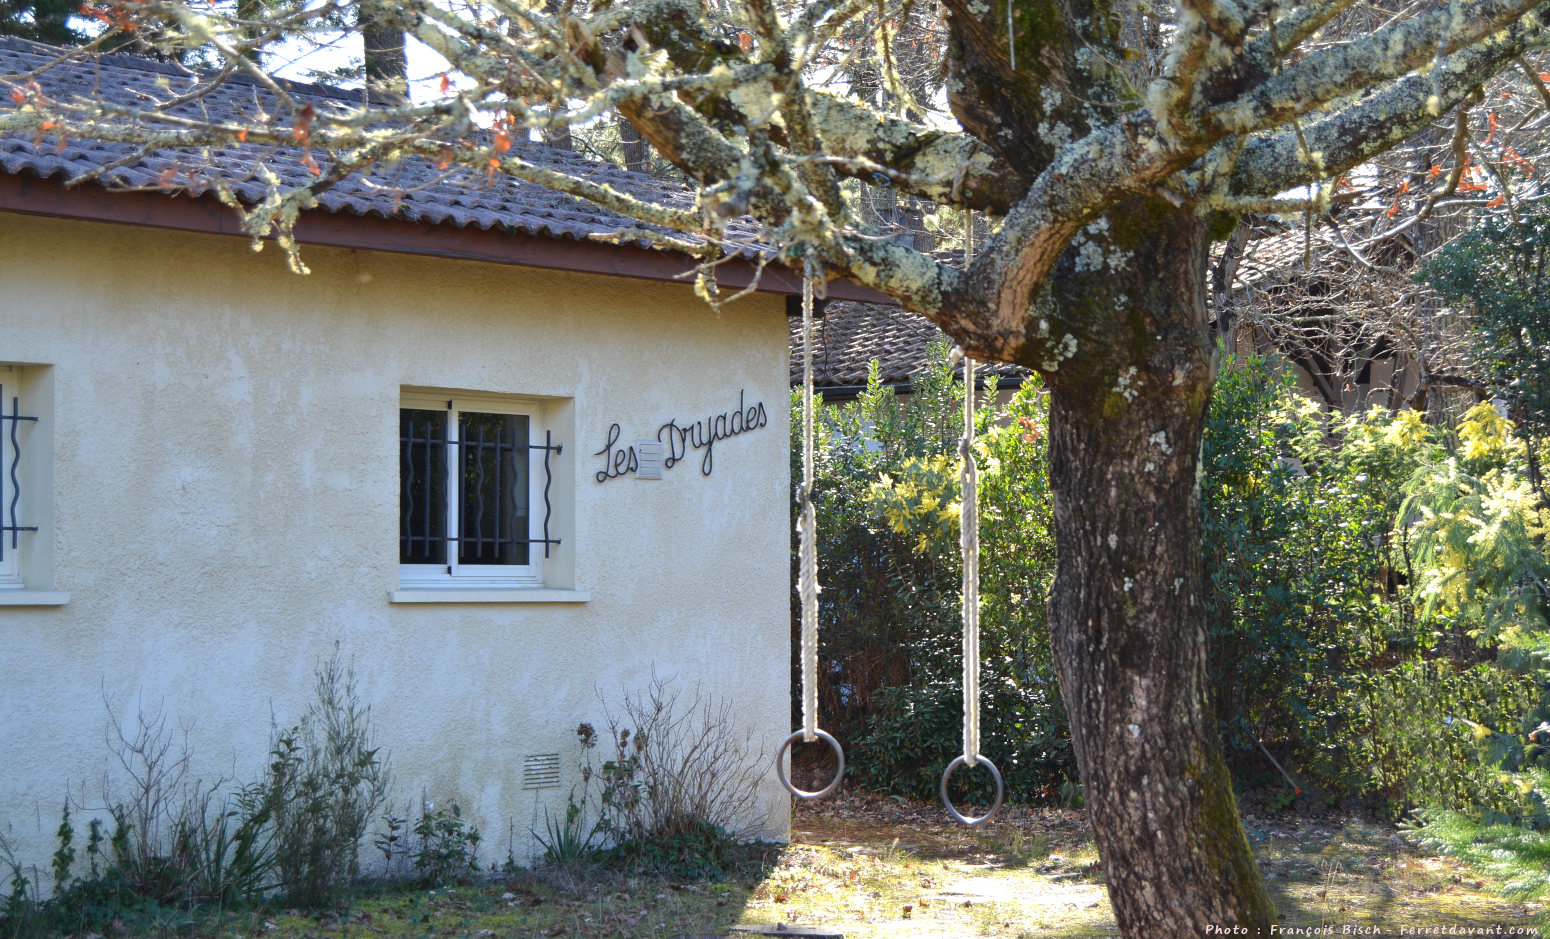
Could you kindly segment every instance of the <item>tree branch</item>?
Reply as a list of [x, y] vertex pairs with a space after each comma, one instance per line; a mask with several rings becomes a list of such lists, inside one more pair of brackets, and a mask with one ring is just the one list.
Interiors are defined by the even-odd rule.
[[1205, 111], [1205, 121], [1221, 134], [1241, 134], [1278, 126], [1299, 115], [1306, 114], [1343, 95], [1395, 79], [1434, 59], [1443, 58], [1512, 24], [1537, 26], [1539, 19], [1533, 10], [1544, 0], [1454, 0], [1449, 4], [1384, 28], [1360, 40], [1319, 50], [1260, 82], [1255, 88], [1234, 100]]
[[1350, 105], [1302, 127], [1312, 158], [1305, 157], [1293, 131], [1286, 131], [1252, 138], [1233, 169], [1233, 194], [1241, 196], [1268, 196], [1330, 177], [1366, 161], [1418, 132], [1467, 96], [1482, 80], [1533, 44], [1550, 35], [1537, 17], [1527, 17], [1505, 29], [1436, 63], [1430, 70], [1410, 73]]
[[[912, 178], [899, 182], [900, 191], [944, 204], [956, 204], [1004, 215], [1026, 190], [1027, 176], [1000, 159], [974, 137], [900, 119], [832, 94], [803, 87], [814, 131], [828, 154], [886, 165]], [[655, 47], [663, 49], [678, 67], [690, 72], [706, 72], [725, 65], [744, 65], [748, 61], [738, 48], [715, 37], [689, 0], [649, 0], [635, 8], [629, 22]], [[773, 82], [745, 82], [737, 94], [691, 95], [685, 99], [703, 113], [725, 122], [747, 125], [752, 118], [740, 100], [770, 101], [776, 91]], [[775, 142], [786, 142], [785, 128], [773, 125], [768, 131]], [[869, 175], [850, 173], [870, 182]], [[838, 165], [837, 172], [848, 172], [845, 165]], [[935, 184], [923, 184], [927, 180], [945, 180]]]

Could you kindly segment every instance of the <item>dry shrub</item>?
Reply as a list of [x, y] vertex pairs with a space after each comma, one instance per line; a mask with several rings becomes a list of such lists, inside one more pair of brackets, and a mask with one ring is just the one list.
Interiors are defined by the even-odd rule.
[[685, 696], [666, 679], [654, 678], [643, 693], [625, 696], [619, 713], [608, 712], [607, 747], [611, 752], [598, 769], [589, 755], [601, 742], [591, 724], [582, 724], [577, 731], [587, 755], [582, 771], [585, 789], [583, 804], [596, 819], [593, 830], [612, 857], [637, 862], [666, 873], [712, 875], [726, 868], [732, 848], [756, 829], [759, 784], [766, 762], [764, 750], [756, 746], [749, 732], [739, 729], [729, 704], [696, 688]]

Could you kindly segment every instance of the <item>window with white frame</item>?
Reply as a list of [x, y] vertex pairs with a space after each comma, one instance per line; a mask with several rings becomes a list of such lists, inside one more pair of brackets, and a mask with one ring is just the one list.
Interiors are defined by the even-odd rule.
[[521, 588], [543, 586], [545, 563], [560, 546], [550, 493], [554, 460], [563, 449], [545, 423], [543, 402], [505, 397], [405, 392], [401, 399], [399, 430], [400, 482], [400, 580], [403, 587]]

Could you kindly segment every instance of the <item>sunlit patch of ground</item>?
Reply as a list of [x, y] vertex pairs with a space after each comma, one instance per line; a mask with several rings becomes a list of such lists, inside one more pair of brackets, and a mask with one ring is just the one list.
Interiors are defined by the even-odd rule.
[[[847, 798], [828, 805], [801, 806], [796, 816], [796, 843], [845, 853], [891, 852], [901, 873], [892, 889], [876, 889], [875, 915], [842, 920], [846, 937], [965, 935], [1021, 937], [1104, 936], [1117, 934], [1090, 835], [1080, 811], [1012, 809], [979, 830], [952, 824], [936, 806]], [[1400, 936], [1407, 930], [1454, 926], [1501, 927], [1500, 935], [1534, 934], [1538, 905], [1508, 902], [1485, 892], [1485, 883], [1459, 864], [1416, 851], [1391, 827], [1333, 816], [1248, 819], [1246, 826], [1285, 927], [1332, 927], [1332, 934]], [[887, 907], [913, 906], [907, 917], [885, 915]], [[750, 918], [766, 911], [754, 906]]]

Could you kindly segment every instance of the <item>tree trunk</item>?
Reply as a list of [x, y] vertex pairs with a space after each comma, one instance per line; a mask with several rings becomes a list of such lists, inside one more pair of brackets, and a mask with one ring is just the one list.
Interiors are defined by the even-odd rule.
[[629, 171], [640, 173], [648, 172], [649, 149], [648, 145], [637, 129], [621, 115], [616, 118], [625, 167]]
[[1049, 372], [1051, 464], [1058, 561], [1050, 602], [1052, 643], [1086, 799], [1118, 924], [1126, 937], [1198, 937], [1213, 927], [1245, 926], [1247, 935], [1268, 935], [1274, 913], [1239, 820], [1210, 700], [1200, 529], [1199, 462], [1204, 413], [1212, 389], [1211, 342], [1205, 307], [1206, 221], [1153, 201], [1136, 200], [1109, 215], [1114, 230], [1093, 239], [1107, 257], [1094, 272], [1089, 249], [1084, 274], [1063, 278], [1055, 302], [1104, 317], [1108, 335], [1079, 338], [1075, 355]]
[[545, 125], [542, 131], [543, 141], [546, 145], [552, 148], [570, 151], [575, 149], [571, 128], [568, 124]]
[[357, 24], [363, 39], [363, 59], [365, 80], [369, 89], [382, 95], [390, 101], [396, 99], [407, 100], [407, 63], [405, 34], [401, 28], [379, 22], [380, 9], [374, 0], [363, 0], [357, 10]]

